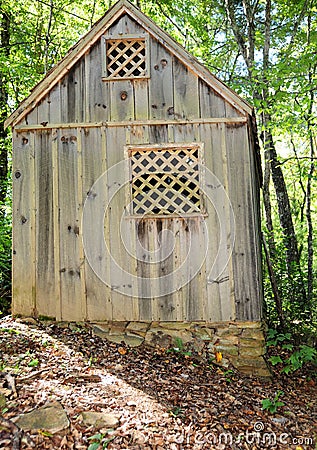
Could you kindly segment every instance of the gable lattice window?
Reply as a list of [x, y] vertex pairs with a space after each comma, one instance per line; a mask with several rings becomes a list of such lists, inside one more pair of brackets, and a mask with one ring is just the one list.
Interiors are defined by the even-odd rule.
[[105, 52], [104, 71], [105, 78], [114, 80], [119, 79], [144, 78], [148, 77], [148, 45], [146, 37], [128, 36], [123, 36], [116, 38], [104, 38], [104, 54]]
[[201, 150], [199, 145], [195, 144], [167, 145], [163, 146], [146, 147], [142, 146], [129, 148], [131, 191], [131, 213], [135, 215], [147, 215], [158, 214], [162, 215], [175, 214], [189, 214], [201, 212], [200, 168]]

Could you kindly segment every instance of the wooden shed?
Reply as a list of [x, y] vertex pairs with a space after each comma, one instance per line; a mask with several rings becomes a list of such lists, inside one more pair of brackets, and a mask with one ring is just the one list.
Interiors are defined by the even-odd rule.
[[[59, 321], [82, 321], [123, 324], [124, 333], [143, 324], [147, 331], [150, 324], [170, 330], [178, 324], [190, 324], [188, 328], [209, 325], [209, 330], [239, 329], [233, 336], [255, 329], [259, 339], [262, 301], [259, 210], [260, 167], [252, 107], [225, 85], [137, 8], [125, 0], [119, 0], [45, 77], [7, 120], [6, 125], [13, 129], [13, 313], [25, 316], [51, 317]], [[238, 349], [241, 343], [233, 340]]]

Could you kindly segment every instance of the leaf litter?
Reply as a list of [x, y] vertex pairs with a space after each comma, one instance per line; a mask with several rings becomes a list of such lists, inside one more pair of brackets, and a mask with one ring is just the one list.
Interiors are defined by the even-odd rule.
[[[144, 346], [130, 348], [104, 340], [93, 335], [90, 326], [62, 327], [50, 322], [25, 324], [21, 321], [7, 317], [0, 321], [0, 448], [7, 449], [111, 449], [155, 450], [210, 449], [315, 449], [317, 441], [317, 390], [314, 378], [305, 373], [289, 376], [276, 372], [270, 381], [242, 376], [232, 368], [223, 369], [213, 364], [180, 353]], [[53, 434], [44, 429], [24, 431], [14, 424], [18, 416], [42, 407], [51, 402], [60, 402], [70, 421], [69, 429]], [[116, 428], [105, 427], [103, 422], [84, 423], [82, 419], [85, 412], [103, 413], [118, 418]], [[282, 391], [283, 404], [274, 415], [262, 409], [262, 400], [273, 399], [278, 391]]]

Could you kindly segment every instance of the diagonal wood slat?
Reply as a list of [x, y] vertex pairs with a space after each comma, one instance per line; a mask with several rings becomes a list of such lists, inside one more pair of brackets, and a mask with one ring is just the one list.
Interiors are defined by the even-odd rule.
[[200, 213], [200, 198], [201, 194], [199, 186], [199, 151], [198, 147], [192, 146], [188, 148], [185, 146], [178, 148], [170, 149], [162, 147], [161, 149], [133, 149], [130, 153], [131, 182], [132, 186], [132, 213], [137, 215], [142, 214], [177, 214]]
[[106, 47], [107, 73], [110, 78], [138, 78], [146, 76], [146, 68], [147, 64], [146, 57], [146, 43], [145, 39], [108, 39]]

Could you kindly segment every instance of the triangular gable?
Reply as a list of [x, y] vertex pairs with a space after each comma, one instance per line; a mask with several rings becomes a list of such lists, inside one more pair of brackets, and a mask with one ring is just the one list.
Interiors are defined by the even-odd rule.
[[124, 14], [128, 14], [133, 19], [137, 22], [150, 34], [186, 65], [193, 72], [202, 79], [235, 108], [245, 114], [252, 114], [253, 108], [244, 100], [215, 76], [194, 57], [170, 36], [160, 28], [137, 8], [127, 0], [120, 0], [93, 26], [91, 30], [72, 47], [61, 61], [48, 72], [44, 79], [35, 86], [31, 93], [10, 116], [5, 122], [5, 127], [14, 126], [22, 120], [53, 88], [70, 70], [96, 42], [114, 22]]

